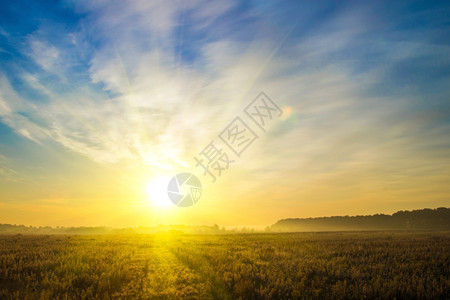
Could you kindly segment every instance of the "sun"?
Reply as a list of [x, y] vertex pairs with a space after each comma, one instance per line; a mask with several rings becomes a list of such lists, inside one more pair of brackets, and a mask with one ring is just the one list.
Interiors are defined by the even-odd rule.
[[154, 206], [161, 207], [168, 207], [173, 206], [173, 204], [168, 197], [167, 190], [168, 184], [170, 180], [170, 177], [160, 176], [162, 177], [157, 177], [153, 179], [148, 183], [146, 187], [146, 191], [150, 201]]

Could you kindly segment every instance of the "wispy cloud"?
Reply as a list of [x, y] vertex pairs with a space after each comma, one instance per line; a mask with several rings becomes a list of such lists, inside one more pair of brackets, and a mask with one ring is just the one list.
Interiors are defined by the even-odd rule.
[[48, 71], [54, 72], [61, 67], [62, 63], [60, 60], [60, 53], [57, 48], [44, 42], [38, 40], [33, 38], [29, 40], [29, 44], [31, 49], [30, 55], [35, 62], [45, 70]]
[[0, 152], [0, 178], [7, 181], [8, 182], [18, 182], [22, 181], [22, 177], [11, 167], [11, 163], [8, 158], [3, 155]]
[[[220, 130], [249, 97], [259, 89], [265, 89], [285, 103], [301, 109], [302, 128], [284, 127], [284, 135], [293, 130], [292, 135], [305, 131], [337, 136], [337, 131], [349, 132], [349, 123], [362, 122], [377, 127], [393, 115], [381, 115], [393, 105], [389, 99], [377, 99], [380, 113], [368, 115], [369, 101], [361, 98], [361, 83], [365, 88], [373, 83], [374, 78], [359, 74], [359, 79], [350, 73], [351, 64], [336, 65], [332, 57], [350, 48], [368, 29], [364, 22], [366, 16], [347, 11], [324, 23], [307, 37], [296, 43], [291, 41], [283, 47], [283, 54], [270, 58], [273, 50], [281, 40], [260, 38], [249, 45], [226, 37], [218, 41], [203, 42], [197, 45], [199, 56], [194, 64], [185, 63], [176, 55], [181, 27], [198, 32], [208, 31], [208, 26], [233, 6], [229, 3], [208, 5], [202, 2], [178, 5], [163, 2], [151, 3], [136, 1], [126, 4], [119, 2], [106, 6], [100, 3], [75, 6], [88, 14], [81, 27], [90, 27], [106, 39], [92, 52], [87, 71], [93, 84], [100, 84], [109, 95], [83, 86], [72, 86], [70, 95], [45, 84], [43, 75], [24, 73], [23, 77], [30, 86], [49, 97], [49, 103], [33, 103], [33, 99], [21, 100], [23, 107], [9, 108], [10, 98], [3, 101], [5, 122], [24, 136], [38, 142], [50, 138], [97, 161], [113, 162], [129, 159], [151, 164], [168, 166], [187, 159], [202, 140]], [[64, 65], [74, 49], [70, 49], [67, 44], [60, 43], [61, 49], [50, 43], [48, 34], [41, 28], [27, 40], [31, 58], [48, 73], [60, 74], [62, 86], [70, 86], [62, 78], [71, 78], [71, 70]], [[409, 46], [392, 44], [400, 50], [393, 52], [384, 48], [391, 62], [422, 55], [430, 46]], [[313, 119], [319, 114], [331, 119], [323, 120], [334, 127], [330, 133]], [[83, 29], [70, 34], [79, 37], [92, 34]], [[2, 85], [17, 98], [7, 81], [3, 79]], [[189, 25], [180, 24], [182, 18], [189, 18]], [[23, 108], [27, 115], [19, 114]]]

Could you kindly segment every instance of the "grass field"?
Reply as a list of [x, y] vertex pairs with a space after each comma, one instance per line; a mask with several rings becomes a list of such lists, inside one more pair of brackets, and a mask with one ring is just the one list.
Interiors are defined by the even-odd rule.
[[450, 293], [450, 233], [404, 232], [363, 232], [355, 233], [336, 233], [187, 235], [176, 233], [146, 235], [58, 236], [25, 236], [18, 235], [0, 236], [0, 299], [30, 299], [141, 298], [160, 299], [187, 298], [198, 299], [265, 299], [330, 298], [334, 299], [393, 298], [409, 299], [414, 298], [445, 299]]

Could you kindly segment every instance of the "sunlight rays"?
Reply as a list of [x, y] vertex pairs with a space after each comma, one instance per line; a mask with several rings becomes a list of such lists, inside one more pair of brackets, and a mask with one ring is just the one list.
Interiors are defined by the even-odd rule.
[[171, 203], [168, 197], [167, 192], [168, 183], [171, 178], [168, 176], [161, 176], [153, 179], [147, 184], [146, 189], [147, 195], [153, 206], [160, 208], [174, 207], [173, 203]]

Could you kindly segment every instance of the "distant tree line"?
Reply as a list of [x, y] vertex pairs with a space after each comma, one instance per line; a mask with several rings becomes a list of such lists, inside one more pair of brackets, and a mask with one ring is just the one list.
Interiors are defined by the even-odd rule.
[[196, 226], [174, 225], [160, 225], [152, 227], [142, 227], [144, 226], [129, 228], [96, 227], [61, 227], [63, 226], [54, 227], [46, 226], [42, 227], [6, 224], [0, 224], [0, 234], [44, 234], [42, 235], [51, 234], [74, 234], [78, 235], [91, 234], [95, 235], [102, 234], [149, 234], [162, 232], [181, 233], [193, 233], [212, 234], [225, 232], [224, 228], [220, 229], [218, 225], [216, 224], [212, 226]]
[[331, 231], [354, 230], [444, 230], [450, 230], [450, 208], [441, 207], [434, 209], [425, 209], [409, 211], [399, 211], [391, 215], [382, 214], [359, 216], [341, 216], [310, 218], [292, 218], [279, 220], [267, 230], [274, 231]]

